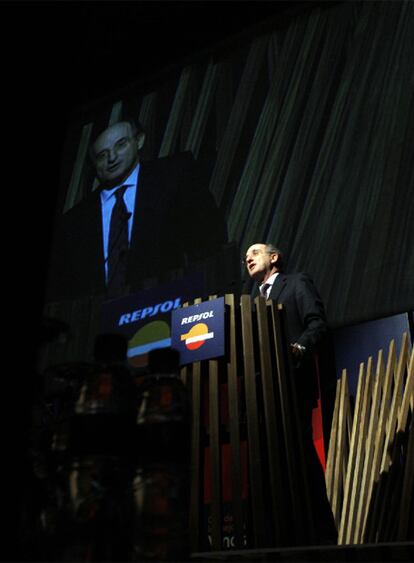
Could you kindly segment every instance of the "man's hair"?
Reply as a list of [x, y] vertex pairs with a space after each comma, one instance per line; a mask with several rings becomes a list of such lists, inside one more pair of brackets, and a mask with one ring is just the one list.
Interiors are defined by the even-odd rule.
[[279, 271], [283, 271], [283, 265], [284, 265], [282, 252], [276, 246], [271, 243], [264, 243], [266, 247], [266, 251], [270, 253], [274, 253], [278, 254], [277, 266]]
[[140, 134], [144, 132], [144, 129], [138, 118], [133, 117], [131, 114], [125, 114], [114, 123], [125, 122], [126, 122], [130, 124], [133, 136], [137, 137]]

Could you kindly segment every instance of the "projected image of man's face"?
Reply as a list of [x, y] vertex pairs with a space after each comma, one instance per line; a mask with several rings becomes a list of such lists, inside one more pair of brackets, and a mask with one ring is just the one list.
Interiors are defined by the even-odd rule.
[[102, 133], [95, 142], [93, 148], [97, 176], [101, 183], [106, 187], [111, 187], [123, 181], [129, 174], [138, 162], [139, 159], [140, 137], [136, 137], [130, 123], [126, 122], [120, 122], [111, 126]]

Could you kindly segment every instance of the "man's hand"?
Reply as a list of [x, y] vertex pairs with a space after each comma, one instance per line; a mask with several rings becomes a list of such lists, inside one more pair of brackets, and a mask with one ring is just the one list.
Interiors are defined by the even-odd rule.
[[306, 347], [297, 343], [290, 344], [292, 353], [295, 358], [302, 358], [304, 355], [306, 351]]

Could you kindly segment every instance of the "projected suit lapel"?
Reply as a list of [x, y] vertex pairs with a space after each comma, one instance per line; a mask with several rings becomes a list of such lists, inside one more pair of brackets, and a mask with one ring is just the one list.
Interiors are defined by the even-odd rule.
[[148, 163], [142, 163], [139, 178], [136, 197], [131, 237], [128, 270], [130, 277], [141, 276], [146, 277], [151, 275], [155, 261], [162, 261], [162, 249], [167, 243], [160, 234], [165, 230], [171, 235], [171, 227], [169, 218], [174, 212], [166, 197], [166, 190], [175, 193], [174, 180], [167, 184], [155, 167]]
[[102, 229], [103, 231], [100, 194], [97, 189], [84, 201], [83, 205], [73, 211], [77, 215], [69, 231], [74, 245], [79, 254], [76, 259], [76, 264], [87, 285], [91, 292], [97, 291], [102, 293], [105, 289], [104, 250], [103, 251]]

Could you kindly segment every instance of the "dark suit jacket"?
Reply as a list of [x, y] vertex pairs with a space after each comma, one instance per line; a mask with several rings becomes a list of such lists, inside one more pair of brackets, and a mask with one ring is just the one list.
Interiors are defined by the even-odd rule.
[[269, 298], [276, 301], [285, 307], [288, 332], [288, 344], [296, 342], [306, 347], [306, 353], [302, 361], [298, 363], [295, 360], [298, 390], [298, 397], [301, 401], [301, 407], [307, 412], [314, 406], [319, 393], [315, 367], [315, 358], [313, 353], [317, 351], [327, 331], [326, 317], [322, 301], [316, 288], [310, 276], [305, 273], [286, 274], [280, 273], [277, 277], [272, 287]]
[[[191, 153], [182, 153], [175, 156], [141, 163], [129, 255], [127, 282], [131, 290], [138, 289], [143, 280], [157, 276], [166, 271], [186, 266], [190, 263], [215, 254], [228, 239], [224, 218], [207, 188], [205, 175], [196, 165]], [[56, 299], [105, 293], [101, 210], [99, 188], [64, 215], [59, 228], [51, 265], [52, 279], [49, 289], [49, 298]]]
[[326, 319], [322, 301], [310, 276], [305, 273], [289, 274], [279, 273], [272, 287], [269, 298], [285, 306], [290, 343], [296, 342], [306, 347], [309, 352], [313, 351], [318, 342], [320, 341], [327, 329]]
[[315, 523], [315, 528], [318, 542], [334, 541], [337, 535], [331, 509], [326, 494], [324, 475], [313, 444], [312, 427], [312, 410], [317, 404], [317, 400], [320, 395], [316, 367], [319, 363], [313, 352], [320, 352], [327, 335], [327, 324], [323, 304], [318, 292], [310, 276], [305, 273], [289, 274], [280, 273], [274, 283], [269, 297], [285, 306], [289, 336], [288, 343], [296, 342], [307, 347], [307, 352], [303, 359], [296, 365], [293, 371], [299, 419], [303, 440], [303, 451], [305, 458], [304, 462], [310, 486], [310, 497]]

